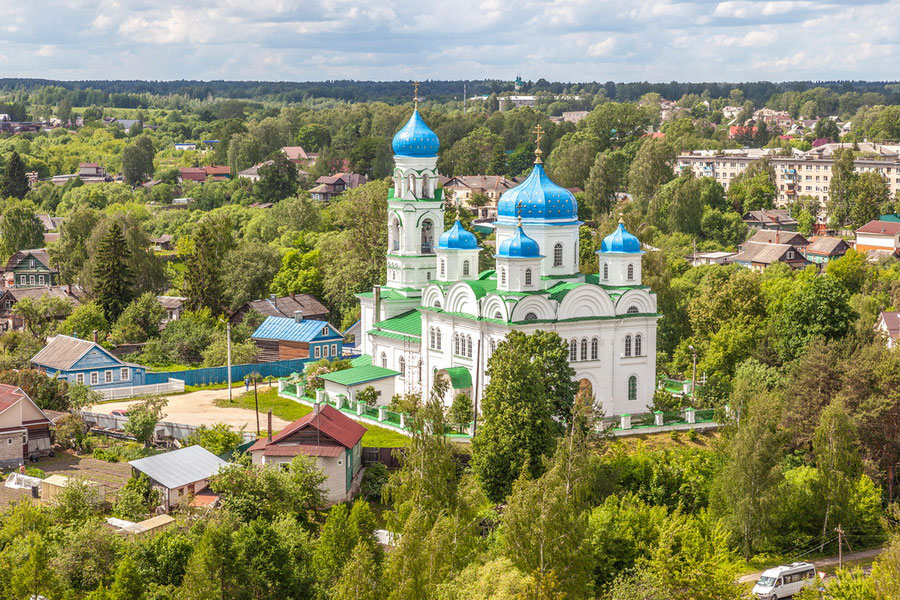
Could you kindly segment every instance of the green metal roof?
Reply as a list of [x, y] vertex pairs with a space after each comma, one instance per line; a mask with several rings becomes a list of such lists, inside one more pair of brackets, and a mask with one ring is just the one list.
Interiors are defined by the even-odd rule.
[[886, 214], [879, 216], [878, 220], [886, 222], [900, 222], [900, 214]]
[[[381, 299], [406, 299], [406, 296], [392, 289], [383, 287], [381, 290]], [[373, 297], [374, 293], [372, 292], [364, 292], [356, 294], [356, 297], [361, 298], [369, 298]]]
[[399, 375], [400, 372], [372, 365], [360, 366], [325, 374], [319, 376], [320, 379], [338, 384], [347, 386], [356, 385]]
[[399, 340], [415, 344], [421, 344], [421, 337], [405, 335], [392, 332], [375, 329], [371, 329], [366, 333], [379, 337]]
[[383, 320], [374, 324], [375, 329], [420, 337], [421, 335], [421, 314], [416, 310], [411, 310], [389, 319]]
[[352, 367], [367, 366], [372, 364], [372, 357], [368, 355], [361, 355], [361, 356], [351, 359], [350, 363]]
[[472, 379], [470, 371], [464, 367], [453, 367], [445, 369], [450, 379], [452, 388], [457, 389], [466, 389], [472, 387]]

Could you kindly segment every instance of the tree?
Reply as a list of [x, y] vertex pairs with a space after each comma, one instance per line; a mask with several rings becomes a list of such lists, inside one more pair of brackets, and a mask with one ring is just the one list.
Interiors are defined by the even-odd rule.
[[151, 338], [159, 336], [159, 325], [165, 317], [166, 312], [155, 295], [150, 292], [146, 292], [131, 302], [121, 314], [112, 329], [111, 335], [113, 343], [138, 342], [144, 342]]
[[272, 280], [271, 285], [271, 292], [281, 296], [292, 294], [310, 294], [318, 297], [322, 295], [323, 281], [323, 276], [320, 266], [320, 253], [319, 249], [305, 251], [301, 249], [291, 248], [282, 256], [280, 269]]
[[339, 578], [332, 588], [331, 597], [335, 600], [380, 600], [383, 596], [380, 580], [378, 566], [375, 562], [373, 552], [367, 544], [359, 542], [351, 553], [348, 560], [344, 565]]
[[147, 447], [154, 436], [157, 423], [164, 417], [164, 408], [168, 403], [168, 399], [164, 397], [146, 397], [145, 399], [129, 407], [127, 420], [123, 428], [126, 433], [136, 438]]
[[118, 490], [113, 510], [114, 515], [123, 519], [135, 521], [141, 521], [162, 502], [161, 492], [151, 486], [150, 480], [146, 474], [138, 472], [131, 476], [124, 486]]
[[448, 418], [450, 422], [458, 427], [460, 432], [472, 421], [474, 415], [473, 410], [473, 405], [472, 400], [469, 394], [465, 392], [459, 392], [454, 397], [449, 411]]
[[19, 250], [40, 248], [44, 246], [44, 228], [35, 215], [34, 205], [29, 201], [11, 201], [6, 204], [0, 223], [0, 250], [7, 259]]
[[184, 446], [198, 445], [218, 456], [232, 453], [241, 444], [243, 440], [242, 432], [244, 427], [239, 431], [235, 431], [232, 426], [225, 423], [217, 423], [209, 427], [205, 425], [201, 425], [192, 432], [183, 442]]
[[822, 530], [822, 543], [831, 538], [831, 528], [842, 520], [841, 512], [848, 504], [854, 482], [863, 470], [856, 444], [857, 440], [856, 427], [842, 399], [837, 398], [823, 411], [813, 437], [813, 451], [819, 476], [817, 483], [818, 493], [825, 506]]
[[133, 293], [132, 283], [133, 275], [129, 261], [131, 253], [127, 245], [121, 228], [117, 222], [112, 222], [100, 240], [93, 270], [93, 276], [95, 283], [92, 290], [98, 304], [102, 308], [107, 320], [112, 323], [121, 315], [131, 300]]
[[286, 157], [283, 152], [278, 151], [274, 155], [271, 163], [261, 166], [258, 171], [260, 178], [254, 185], [254, 194], [263, 201], [272, 202], [277, 202], [293, 195], [298, 187], [298, 173], [296, 165]]
[[60, 278], [63, 283], [78, 283], [84, 265], [88, 258], [87, 244], [100, 219], [98, 211], [90, 207], [80, 206], [69, 212], [60, 227], [60, 237], [56, 244], [50, 246], [49, 251], [51, 259], [60, 273]]
[[837, 149], [833, 154], [833, 161], [828, 204], [829, 220], [833, 226], [840, 226], [846, 223], [851, 214], [853, 189], [857, 178], [854, 167], [854, 152], [852, 148], [842, 148]]
[[834, 141], [840, 140], [841, 134], [839, 128], [834, 120], [830, 118], [822, 118], [817, 121], [814, 127], [813, 132], [816, 139], [826, 139]]
[[861, 227], [867, 223], [878, 218], [883, 208], [890, 203], [890, 188], [887, 180], [878, 172], [871, 171], [858, 174], [852, 188], [853, 197], [849, 217], [849, 224], [855, 228]]
[[482, 408], [482, 422], [478, 434], [473, 440], [473, 469], [486, 494], [492, 501], [499, 502], [508, 495], [515, 480], [524, 472], [533, 477], [539, 476], [543, 470], [543, 458], [551, 453], [560, 428], [553, 416], [564, 419], [570, 416], [576, 385], [572, 380], [574, 374], [567, 361], [568, 353], [567, 345], [554, 333], [538, 331], [530, 336], [514, 331], [498, 347], [487, 363], [491, 381], [486, 388]]
[[231, 310], [236, 310], [248, 301], [266, 297], [269, 291], [269, 287], [278, 272], [282, 261], [278, 250], [268, 245], [252, 242], [243, 242], [226, 254], [223, 262], [221, 278], [226, 304]]
[[101, 306], [95, 302], [89, 302], [76, 307], [72, 312], [57, 328], [57, 333], [77, 337], [84, 339], [89, 339], [95, 330], [104, 339], [111, 329]]
[[728, 189], [728, 197], [731, 201], [735, 211], [742, 214], [748, 211], [772, 208], [776, 194], [776, 189], [768, 174], [764, 172], [759, 172], [751, 176], [745, 176], [744, 172], [733, 180]]
[[122, 150], [122, 173], [126, 184], [136, 185], [152, 177], [154, 170], [153, 160], [155, 156], [155, 151], [151, 138], [141, 134], [133, 142], [126, 144]]
[[659, 187], [674, 178], [672, 163], [676, 155], [674, 147], [667, 141], [648, 138], [641, 145], [630, 167], [628, 174], [628, 190], [637, 200], [648, 201], [654, 195]]
[[624, 189], [629, 164], [628, 155], [623, 151], [615, 151], [598, 153], [591, 170], [585, 188], [585, 196], [595, 218], [609, 214], [617, 200], [617, 193]]
[[70, 314], [73, 309], [72, 301], [66, 299], [44, 295], [36, 300], [30, 297], [21, 298], [12, 308], [13, 313], [21, 317], [27, 330], [36, 338], [45, 339], [53, 325]]
[[356, 393], [356, 401], [363, 403], [367, 406], [372, 407], [377, 404], [378, 394], [374, 387], [370, 385], [361, 390]]
[[813, 275], [799, 277], [792, 288], [777, 302], [769, 309], [773, 317], [773, 331], [777, 332], [774, 345], [782, 359], [789, 360], [798, 356], [811, 340], [818, 336], [828, 339], [840, 338], [849, 330], [850, 324], [855, 315], [848, 303], [847, 293], [836, 279], [828, 275], [820, 277]]
[[547, 162], [548, 170], [555, 182], [564, 187], [584, 187], [587, 182], [599, 148], [599, 144], [596, 138], [586, 130], [579, 130], [564, 135], [550, 153]]
[[[485, 127], [481, 127], [474, 130], [465, 137], [456, 142], [446, 154], [446, 167], [454, 176], [467, 175], [498, 175], [505, 171], [505, 165], [496, 165], [494, 159], [497, 149], [504, 151], [502, 139]], [[494, 172], [500, 166], [501, 170]]]
[[192, 310], [208, 307], [216, 315], [223, 309], [225, 300], [222, 282], [222, 265], [226, 254], [233, 246], [233, 240], [231, 236], [231, 222], [227, 217], [220, 219], [208, 215], [199, 221], [192, 236], [179, 246], [179, 254], [185, 259], [185, 272], [181, 289], [188, 299], [187, 306]]
[[5, 198], [13, 198], [20, 199], [24, 198], [29, 188], [28, 180], [26, 176], [25, 165], [18, 152], [13, 151], [7, 160], [5, 169], [0, 179], [0, 197]]

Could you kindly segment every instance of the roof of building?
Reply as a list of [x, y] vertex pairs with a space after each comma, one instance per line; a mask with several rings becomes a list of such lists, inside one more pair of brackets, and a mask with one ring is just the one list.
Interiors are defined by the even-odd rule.
[[142, 365], [126, 363], [115, 357], [95, 342], [59, 334], [50, 339], [45, 347], [32, 358], [31, 362], [51, 369], [62, 370], [70, 369], [77, 361], [95, 347], [120, 364], [137, 367]]
[[472, 387], [472, 379], [471, 372], [465, 367], [452, 367], [445, 369], [449, 377], [452, 389], [466, 389]]
[[377, 330], [387, 331], [414, 336], [421, 336], [421, 313], [414, 309], [388, 319], [376, 323], [372, 326]]
[[20, 288], [14, 287], [7, 288], [4, 293], [12, 297], [17, 301], [27, 297], [37, 299], [44, 296], [63, 299], [71, 302], [76, 305], [80, 304], [80, 300], [85, 295], [82, 289], [78, 286], [52, 286], [24, 287]]
[[640, 242], [637, 237], [632, 234], [625, 228], [624, 223], [620, 220], [619, 224], [613, 232], [602, 240], [600, 253], [629, 253], [634, 254], [641, 253], [641, 247]]
[[[732, 262], [750, 263], [771, 264], [781, 260], [788, 250], [796, 250], [795, 246], [788, 244], [780, 244], [762, 243], [750, 241], [745, 243], [741, 252], [732, 258]], [[801, 260], [804, 258], [798, 254], [796, 260]]]
[[392, 148], [395, 155], [413, 157], [435, 157], [440, 147], [438, 136], [427, 126], [416, 108], [406, 124], [394, 136], [392, 140]]
[[860, 233], [880, 235], [886, 235], [893, 236], [900, 233], [900, 222], [894, 222], [877, 220], [873, 220], [856, 230], [856, 233]]
[[545, 172], [542, 164], [536, 163], [527, 178], [519, 185], [503, 193], [498, 203], [498, 222], [514, 223], [519, 215], [527, 223], [578, 224], [578, 210], [576, 198], [571, 192], [553, 182]]
[[[339, 443], [345, 448], [352, 448], [357, 445], [368, 429], [329, 405], [325, 404], [312, 412], [291, 423], [270, 440], [264, 438], [259, 440], [250, 447], [249, 451], [265, 450], [266, 454], [277, 451], [271, 448], [301, 430], [307, 428], [313, 428]], [[323, 453], [322, 446], [311, 445], [310, 451]], [[333, 454], [315, 454], [321, 456], [330, 456]], [[310, 452], [302, 452], [306, 455]]]
[[880, 215], [878, 221], [894, 222], [900, 222], [900, 214], [895, 214], [891, 213], [891, 214]]
[[41, 223], [46, 231], [51, 231], [55, 230], [59, 228], [63, 221], [63, 217], [54, 217], [45, 213], [40, 214], [35, 215]]
[[742, 219], [746, 221], [753, 221], [765, 224], [784, 225], [797, 225], [798, 221], [789, 215], [789, 211], [777, 209], [761, 210], [749, 211], [742, 216]]
[[795, 232], [765, 229], [758, 229], [748, 241], [771, 244], [787, 244], [797, 246], [804, 246], [810, 243], [802, 234]]
[[271, 297], [248, 302], [244, 306], [264, 316], [281, 316], [292, 317], [297, 310], [302, 311], [305, 317], [327, 317], [329, 311], [318, 299], [309, 294], [294, 294], [283, 297]]
[[[342, 334], [326, 321], [303, 319], [298, 322], [294, 317], [281, 317], [269, 316], [254, 332], [251, 337], [255, 339], [265, 339], [298, 342], [309, 342], [321, 337], [326, 339], [333, 338], [342, 338]], [[325, 328], [329, 331], [327, 335], [321, 334]]]
[[196, 445], [128, 462], [131, 466], [167, 488], [172, 489], [209, 478], [217, 473], [227, 463], [201, 446]]
[[281, 150], [289, 160], [295, 161], [302, 160], [308, 160], [310, 158], [302, 146], [284, 146]]
[[495, 256], [510, 258], [538, 258], [542, 257], [539, 245], [535, 240], [526, 235], [520, 224], [516, 230], [515, 234], [511, 237], [504, 240], [500, 245]]
[[458, 218], [457, 218], [453, 226], [441, 235], [437, 247], [441, 249], [456, 250], [473, 250], [478, 249], [478, 245], [475, 235], [463, 228]]
[[151, 239], [151, 242], [158, 244], [168, 243], [173, 240], [173, 234], [163, 234], [159, 236]]
[[900, 337], [900, 311], [881, 311], [880, 316], [884, 322], [889, 334], [892, 338], [896, 338]]
[[164, 308], [169, 309], [176, 309], [181, 308], [188, 299], [184, 297], [164, 296], [157, 296], [157, 300]]
[[823, 236], [815, 238], [811, 242], [806, 248], [806, 253], [824, 256], [831, 256], [845, 253], [849, 246], [844, 240], [840, 238]]
[[50, 258], [46, 248], [39, 248], [37, 249], [29, 249], [19, 250], [10, 257], [5, 267], [7, 271], [16, 267], [29, 256], [31, 256], [49, 268], [50, 268]]
[[455, 176], [442, 185], [444, 188], [455, 189], [453, 188], [485, 189], [509, 189], [517, 186], [516, 182], [499, 175], [462, 175], [460, 176]]
[[0, 384], [0, 413], [4, 412], [19, 402], [22, 398], [27, 396], [21, 388], [7, 384]]
[[365, 365], [319, 375], [319, 378], [334, 383], [345, 386], [351, 386], [396, 376], [401, 374], [397, 371], [373, 365]]

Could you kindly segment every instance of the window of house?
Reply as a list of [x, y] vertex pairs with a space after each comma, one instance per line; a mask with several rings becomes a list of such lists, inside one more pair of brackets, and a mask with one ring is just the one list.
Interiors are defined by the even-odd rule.
[[435, 345], [435, 333], [434, 328], [429, 328], [429, 348], [433, 350], [436, 346]]
[[463, 276], [468, 276], [470, 272], [469, 262], [470, 261], [467, 260], [463, 261], [462, 272]]
[[588, 359], [588, 344], [587, 339], [582, 339], [580, 344], [581, 348], [581, 354], [580, 352], [581, 360], [583, 361]]
[[337, 356], [338, 353], [337, 348], [337, 344], [332, 344], [331, 347], [331, 352], [332, 356]]
[[29, 278], [29, 283], [32, 285], [36, 284], [35, 283], [35, 275], [30, 275]]
[[8, 438], [7, 441], [8, 445], [12, 445], [13, 443], [13, 438]]
[[454, 333], [453, 338], [453, 353], [456, 355], [460, 355], [460, 337], [458, 334]]
[[629, 306], [626, 312], [626, 314], [634, 314], [638, 313], [638, 307], [634, 305], [630, 306]]
[[605, 280], [609, 278], [609, 264], [604, 262], [603, 267], [603, 279]]
[[90, 381], [91, 385], [95, 385], [99, 383], [99, 373], [95, 371], [90, 373]]
[[441, 350], [442, 348], [442, 336], [441, 332], [438, 328], [436, 331], [436, 339], [437, 347], [436, 345], [437, 350]]
[[398, 369], [400, 373], [400, 378], [405, 378], [405, 365], [406, 367], [405, 359], [402, 355], [398, 360]]
[[561, 242], [554, 245], [554, 250], [553, 266], [556, 267], [562, 266], [563, 262], [563, 248]]
[[434, 305], [435, 308], [441, 308], [442, 306], [441, 301], [439, 300], [435, 300]]
[[530, 312], [525, 314], [524, 320], [528, 321], [533, 320], [537, 320], [537, 316], [535, 312]]
[[329, 348], [327, 344], [322, 346], [323, 350], [323, 357], [326, 357], [326, 359], [329, 355]]
[[6, 309], [10, 309], [12, 307], [12, 303], [10, 300], [6, 300], [8, 301], [5, 301], [5, 307]]
[[637, 377], [633, 375], [628, 378], [628, 400], [637, 400]]
[[501, 281], [500, 283], [505, 286], [506, 284], [506, 269], [501, 267], [500, 272]]
[[80, 384], [83, 384], [84, 382], [84, 375], [83, 373], [80, 373], [76, 374], [76, 382]]
[[627, 279], [629, 280], [633, 280], [634, 278], [634, 265], [630, 263], [627, 267]]
[[38, 283], [42, 285], [45, 283], [45, 276], [43, 275], [39, 275], [38, 278]]
[[28, 442], [28, 438], [27, 431], [24, 435], [23, 433], [22, 442], [23, 445], [27, 445]]
[[635, 337], [635, 356], [641, 356], [642, 354], [642, 337], [639, 333]]
[[446, 276], [445, 275], [445, 261], [441, 258], [439, 265], [439, 275], [442, 277]]
[[591, 360], [598, 360], [598, 349], [599, 343], [597, 338], [593, 338], [591, 344]]
[[421, 360], [419, 360], [417, 366], [417, 383], [420, 384], [422, 383], [423, 364]]
[[526, 269], [525, 272], [525, 285], [527, 286], [531, 286], [532, 284], [532, 273], [531, 269]]
[[30, 259], [30, 268], [35, 268], [36, 264], [36, 262], [33, 258], [31, 261]]
[[577, 344], [576, 340], [571, 340], [570, 345], [570, 354], [569, 358], [570, 362], [577, 361]]
[[631, 335], [626, 335], [624, 342], [624, 356], [629, 357], [632, 355], [632, 339]]
[[382, 352], [381, 355], [381, 363], [383, 368], [387, 368], [387, 358], [386, 353]]
[[130, 378], [130, 369], [126, 367], [122, 367], [120, 371], [120, 379], [123, 381], [128, 381]]
[[104, 383], [112, 383], [113, 379], [113, 372], [110, 370], [108, 370], [104, 372]]
[[466, 341], [466, 354], [470, 359], [473, 355], [473, 344], [471, 336], [467, 336]]
[[321, 349], [319, 346], [315, 346], [314, 349], [314, 358], [317, 358], [315, 359], [321, 358]]
[[788, 251], [786, 257], [787, 255], [787, 259], [792, 259], [794, 258], [794, 254], [793, 251]]

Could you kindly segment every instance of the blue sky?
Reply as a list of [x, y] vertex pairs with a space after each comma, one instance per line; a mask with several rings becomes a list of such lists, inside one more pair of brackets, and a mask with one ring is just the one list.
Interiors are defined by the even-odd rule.
[[900, 0], [867, 1], [647, 0], [241, 0], [174, 2], [167, 0], [0, 0], [4, 16], [0, 24], [0, 73], [8, 77], [42, 77], [60, 79], [231, 79], [274, 80], [373, 79], [377, 80], [513, 78], [519, 72], [525, 79], [623, 81], [727, 81], [819, 79], [898, 79]]

